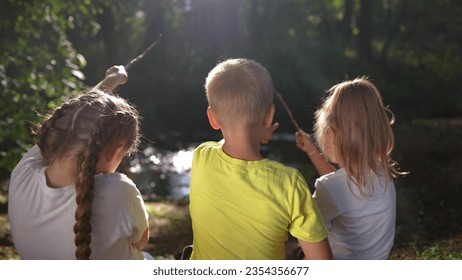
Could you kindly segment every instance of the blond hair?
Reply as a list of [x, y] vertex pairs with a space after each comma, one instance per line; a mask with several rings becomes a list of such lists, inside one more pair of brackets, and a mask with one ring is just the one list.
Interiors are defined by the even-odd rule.
[[268, 108], [273, 102], [275, 90], [269, 72], [257, 62], [246, 59], [230, 59], [220, 63], [209, 72], [205, 86], [207, 99], [215, 117], [222, 127], [233, 127], [240, 125], [251, 127], [260, 121]]
[[37, 144], [46, 164], [50, 166], [56, 159], [67, 158], [75, 159], [76, 165], [75, 176], [76, 198], [77, 208], [75, 214], [76, 222], [74, 226], [76, 252], [76, 259], [89, 259], [91, 252], [91, 206], [93, 198], [93, 191], [95, 184], [96, 166], [99, 160], [101, 152], [105, 146], [118, 142], [124, 143], [128, 153], [135, 151], [139, 142], [139, 115], [135, 108], [121, 98], [94, 89], [90, 92], [72, 99], [56, 109], [35, 131]]
[[394, 146], [394, 136], [391, 126], [394, 122], [394, 115], [383, 103], [380, 93], [374, 85], [365, 77], [360, 77], [353, 80], [345, 81], [334, 86], [328, 90], [328, 96], [321, 107], [315, 114], [315, 123], [314, 128], [317, 141], [322, 151], [326, 151], [326, 135], [330, 129], [334, 135], [334, 147], [333, 152], [343, 165], [348, 175], [349, 180], [355, 182], [362, 196], [369, 196], [374, 189], [366, 189], [368, 181], [368, 175], [371, 170], [378, 175], [383, 175], [388, 181], [397, 175], [403, 174], [396, 169], [396, 162], [390, 157]]

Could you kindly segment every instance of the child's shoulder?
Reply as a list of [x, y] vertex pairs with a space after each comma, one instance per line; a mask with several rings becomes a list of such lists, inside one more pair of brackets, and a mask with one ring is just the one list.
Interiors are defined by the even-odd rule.
[[347, 176], [346, 170], [344, 168], [340, 168], [330, 173], [321, 176], [316, 180], [324, 181], [331, 180], [339, 178], [343, 178], [346, 176]]
[[125, 174], [117, 172], [113, 172], [115, 173], [101, 174], [97, 175], [95, 178], [96, 182], [96, 186], [100, 187], [98, 188], [103, 188], [107, 187], [112, 189], [119, 188], [117, 189], [122, 189], [131, 190], [136, 189], [136, 186], [134, 182], [128, 177]]
[[215, 141], [208, 141], [201, 143], [195, 150], [197, 151], [211, 149], [222, 146], [221, 144]]
[[276, 169], [278, 169], [283, 170], [290, 173], [293, 172], [298, 172], [298, 170], [294, 167], [292, 167], [276, 160], [271, 159], [267, 159], [269, 165]]
[[100, 199], [117, 202], [122, 204], [125, 202], [132, 202], [133, 200], [137, 200], [142, 197], [140, 190], [136, 186], [134, 182], [123, 173], [113, 172], [115, 173], [104, 174], [100, 174], [95, 177], [95, 181], [94, 196]]
[[316, 183], [321, 183], [324, 185], [329, 185], [341, 183], [346, 182], [347, 176], [347, 174], [344, 168], [340, 168], [333, 172], [323, 175], [316, 179]]
[[222, 146], [223, 145], [215, 141], [207, 141], [202, 143], [194, 149], [194, 158], [196, 158], [196, 159], [202, 156], [208, 157], [213, 150], [220, 149]]
[[267, 159], [266, 158], [267, 161], [266, 168], [270, 170], [270, 173], [275, 174], [279, 177], [287, 177], [292, 179], [290, 180], [304, 180], [303, 176], [297, 168], [290, 166], [275, 160]]
[[15, 167], [12, 172], [12, 177], [18, 176], [19, 173], [20, 174], [31, 172], [31, 170], [38, 170], [38, 169], [46, 166], [41, 155], [39, 147], [35, 144], [23, 157], [20, 161]]

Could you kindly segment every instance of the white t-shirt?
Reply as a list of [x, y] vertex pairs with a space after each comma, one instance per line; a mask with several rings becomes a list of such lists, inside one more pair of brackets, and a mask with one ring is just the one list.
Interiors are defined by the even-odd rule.
[[[40, 259], [44, 260], [67, 259], [75, 259], [75, 249], [73, 228], [75, 223], [75, 214], [76, 206], [74, 185], [54, 189], [46, 186], [45, 167], [38, 147], [34, 146], [24, 157], [12, 172], [9, 189], [9, 204], [8, 212], [13, 240], [18, 254], [24, 259]], [[148, 217], [141, 195], [133, 182], [123, 174], [117, 173], [97, 175], [93, 194], [92, 215], [91, 222], [92, 226], [91, 259], [144, 259], [141, 251], [131, 245], [140, 240], [148, 225], [147, 221]]]
[[386, 181], [372, 172], [368, 178], [368, 184], [375, 186], [371, 198], [361, 198], [358, 188], [353, 182], [347, 182], [347, 174], [344, 168], [323, 176], [316, 180], [315, 186], [316, 190], [313, 196], [322, 214], [326, 226], [329, 232], [328, 239], [335, 259], [357, 259], [362, 260], [387, 259], [394, 242], [396, 213], [396, 195], [393, 180]]

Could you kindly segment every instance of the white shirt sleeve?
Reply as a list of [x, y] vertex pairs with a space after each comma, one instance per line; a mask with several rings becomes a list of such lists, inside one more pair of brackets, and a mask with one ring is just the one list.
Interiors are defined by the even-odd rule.
[[329, 231], [332, 227], [332, 222], [338, 215], [339, 217], [340, 212], [334, 199], [330, 193], [328, 188], [325, 185], [318, 181], [316, 181], [315, 186], [316, 189], [313, 195], [313, 197], [321, 212], [326, 227]]
[[131, 243], [135, 243], [139, 241], [143, 235], [148, 226], [148, 214], [145, 208], [146, 207], [140, 193], [137, 196], [133, 198], [132, 203], [131, 212], [133, 224], [132, 233], [130, 240]]

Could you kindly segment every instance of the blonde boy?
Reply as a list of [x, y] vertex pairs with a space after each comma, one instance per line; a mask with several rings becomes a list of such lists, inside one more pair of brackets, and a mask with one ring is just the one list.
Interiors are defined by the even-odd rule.
[[307, 259], [331, 259], [331, 252], [327, 239], [327, 233], [317, 206], [313, 201], [309, 190], [304, 179], [297, 170], [262, 157], [259, 144], [268, 142], [278, 125], [272, 123], [275, 110], [273, 100], [275, 90], [268, 71], [255, 61], [244, 59], [231, 59], [218, 64], [208, 75], [205, 86], [209, 105], [207, 115], [212, 129], [221, 130], [224, 139], [219, 142], [205, 142], [198, 147], [194, 154], [191, 179], [190, 208], [193, 231], [193, 248], [192, 259], [285, 259], [285, 243], [289, 233], [298, 239]]

